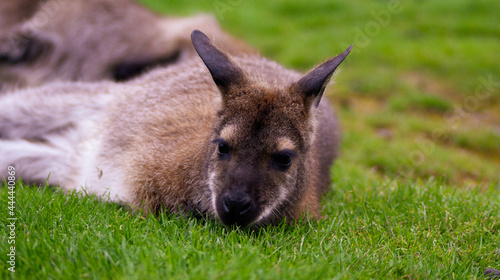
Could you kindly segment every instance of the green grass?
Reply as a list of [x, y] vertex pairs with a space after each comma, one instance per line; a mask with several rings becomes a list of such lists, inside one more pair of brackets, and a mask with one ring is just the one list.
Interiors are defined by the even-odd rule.
[[[323, 199], [323, 220], [301, 222], [292, 226], [286, 224], [257, 231], [231, 230], [214, 221], [202, 221], [163, 214], [158, 217], [143, 217], [115, 204], [105, 203], [81, 194], [65, 195], [51, 188], [17, 186], [16, 274], [8, 273], [6, 261], [0, 261], [0, 279], [339, 279], [485, 279], [482, 275], [487, 267], [500, 268], [500, 51], [500, 2], [495, 0], [465, 1], [401, 1], [397, 11], [390, 12], [389, 1], [354, 0], [350, 1], [233, 1], [225, 0], [188, 2], [179, 0], [166, 1], [140, 0], [161, 13], [180, 15], [207, 12], [217, 16], [223, 28], [257, 48], [265, 55], [288, 67], [306, 70], [319, 62], [340, 52], [352, 43], [356, 46], [337, 76], [335, 86], [327, 89], [327, 95], [336, 108], [344, 131], [341, 155], [333, 169], [332, 192]], [[1, 223], [0, 248], [4, 260], [9, 249], [7, 222]], [[7, 190], [4, 186], [0, 191], [0, 217], [7, 217]], [[388, 14], [391, 20], [381, 21], [378, 16]]]
[[[255, 231], [228, 229], [217, 222], [197, 220], [162, 214], [158, 217], [143, 217], [114, 204], [101, 202], [91, 197], [75, 193], [68, 195], [46, 188], [31, 188], [17, 184], [17, 224], [16, 249], [17, 261], [15, 274], [8, 273], [4, 261], [0, 266], [0, 277], [15, 276], [19, 279], [30, 278], [36, 271], [37, 279], [234, 279], [310, 279], [372, 278], [447, 279], [453, 276], [457, 279], [479, 279], [485, 268], [500, 264], [499, 244], [500, 240], [500, 203], [499, 186], [486, 190], [452, 190], [435, 181], [413, 183], [381, 182], [354, 186], [347, 178], [336, 183], [343, 185], [330, 194], [324, 204], [325, 219], [318, 221], [303, 221], [293, 226], [284, 224]], [[1, 234], [0, 241], [2, 252], [6, 252], [7, 234]], [[6, 206], [7, 191], [3, 187], [0, 202]], [[2, 217], [8, 216], [4, 206], [0, 211]], [[3, 224], [2, 231], [8, 232]]]

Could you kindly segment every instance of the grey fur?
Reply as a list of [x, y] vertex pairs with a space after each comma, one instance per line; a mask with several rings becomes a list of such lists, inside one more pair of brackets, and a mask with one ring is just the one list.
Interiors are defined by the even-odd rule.
[[188, 17], [169, 17], [157, 14], [130, 0], [9, 0], [0, 2], [0, 17], [0, 27], [4, 27], [0, 32], [0, 93], [14, 89], [40, 85], [56, 81], [78, 81], [123, 80], [159, 65], [167, 65], [179, 63], [188, 60], [196, 55], [192, 46], [189, 35], [193, 29], [201, 29], [215, 38], [218, 43], [232, 52], [253, 52], [247, 45], [225, 33], [213, 16], [204, 14]]

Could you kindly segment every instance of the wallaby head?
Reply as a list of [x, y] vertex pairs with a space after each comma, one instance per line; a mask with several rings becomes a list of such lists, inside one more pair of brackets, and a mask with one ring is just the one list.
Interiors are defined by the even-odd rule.
[[335, 70], [350, 52], [351, 47], [338, 56], [318, 66], [298, 80], [285, 84], [274, 85], [263, 83], [254, 79], [230, 57], [214, 46], [203, 32], [193, 31], [192, 36], [193, 45], [208, 69], [221, 94], [222, 104], [217, 116], [208, 147], [206, 172], [213, 205], [216, 214], [224, 224], [246, 226], [252, 224], [267, 224], [279, 221], [285, 217], [296, 218], [308, 210], [317, 215], [318, 202], [316, 186], [317, 155], [313, 154], [313, 145], [316, 129], [316, 111], [326, 86]]

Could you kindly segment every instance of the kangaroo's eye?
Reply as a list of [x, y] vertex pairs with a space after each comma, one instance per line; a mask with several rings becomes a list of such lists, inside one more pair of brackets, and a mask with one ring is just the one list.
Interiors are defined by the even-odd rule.
[[217, 139], [212, 141], [213, 142], [217, 144], [217, 152], [219, 156], [219, 159], [227, 159], [230, 155], [232, 149], [230, 145], [222, 139]]
[[295, 155], [293, 152], [287, 150], [275, 154], [272, 156], [273, 164], [278, 170], [284, 171], [288, 169], [291, 165], [292, 164], [292, 160]]
[[230, 152], [230, 148], [228, 144], [226, 143], [219, 143], [218, 146], [218, 154], [221, 155], [228, 155]]

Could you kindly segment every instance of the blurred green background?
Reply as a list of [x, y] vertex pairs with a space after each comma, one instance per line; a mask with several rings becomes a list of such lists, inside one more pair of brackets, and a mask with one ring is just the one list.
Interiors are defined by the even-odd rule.
[[355, 47], [337, 76], [335, 86], [328, 88], [328, 95], [337, 109], [344, 133], [340, 159], [334, 169], [335, 180], [340, 183], [346, 180], [415, 179], [442, 178], [444, 182], [459, 186], [498, 185], [500, 180], [500, 0], [415, 1], [374, 1], [364, 0], [342, 1], [321, 0], [309, 1], [255, 1], [233, 0], [197, 1], [187, 6], [182, 0], [169, 1], [141, 0], [146, 5], [163, 14], [187, 16], [197, 13], [210, 13], [216, 16], [224, 29], [258, 49], [263, 55], [291, 68], [305, 71], [322, 61], [339, 53], [352, 43]]
[[[332, 170], [334, 189], [323, 201], [324, 219], [266, 228], [256, 232], [229, 229], [217, 222], [189, 219], [165, 214], [143, 217], [115, 204], [103, 203], [91, 196], [26, 186], [19, 182], [17, 188], [17, 258], [19, 271], [14, 274], [6, 270], [6, 261], [0, 262], [0, 279], [47, 279], [376, 279], [483, 279], [486, 267], [500, 268], [500, 106], [500, 0], [464, 1], [385, 1], [379, 0], [253, 1], [231, 0], [195, 1], [139, 0], [159, 13], [178, 16], [188, 16], [198, 13], [210, 13], [216, 16], [225, 30], [249, 43], [264, 55], [290, 68], [305, 71], [322, 61], [339, 53], [352, 43], [354, 49], [337, 74], [335, 85], [328, 88], [327, 95], [337, 110], [343, 130], [341, 156]], [[6, 224], [0, 224], [0, 251], [7, 253], [9, 248]], [[7, 185], [0, 189], [0, 204], [7, 205]], [[7, 217], [8, 207], [0, 207], [0, 215]]]

